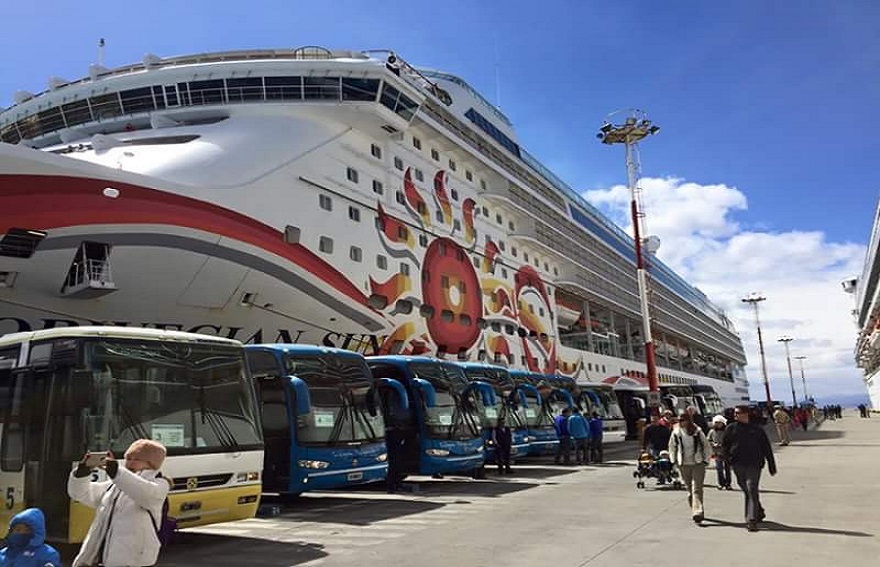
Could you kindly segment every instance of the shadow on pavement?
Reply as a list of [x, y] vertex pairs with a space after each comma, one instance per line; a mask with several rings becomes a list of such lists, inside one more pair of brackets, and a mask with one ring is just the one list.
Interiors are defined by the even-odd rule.
[[304, 542], [283, 542], [246, 537], [185, 532], [179, 532], [173, 545], [162, 550], [156, 567], [188, 567], [194, 564], [201, 564], [222, 567], [248, 565], [248, 567], [277, 567], [298, 565], [329, 556], [323, 549], [323, 545]]
[[331, 523], [364, 526], [385, 520], [418, 514], [444, 507], [443, 503], [409, 500], [392, 497], [384, 498], [347, 498], [327, 497], [313, 498], [303, 497], [294, 504], [285, 506], [277, 519], [285, 521], [298, 522]]
[[[795, 526], [766, 520], [758, 523], [759, 531], [793, 532], [848, 536], [851, 537], [874, 537], [874, 534], [864, 532], [845, 530], [839, 530], [824, 528], [805, 526]], [[732, 522], [719, 519], [705, 518], [702, 527], [733, 527], [739, 529], [745, 529], [745, 522]]]
[[[540, 486], [539, 484], [519, 481], [507, 483], [506, 479], [511, 477], [471, 482], [456, 482], [428, 480], [418, 482], [418, 491], [413, 495], [426, 497], [444, 495], [484, 497], [498, 497]], [[512, 477], [524, 478], [528, 479], [529, 475], [516, 473]]]

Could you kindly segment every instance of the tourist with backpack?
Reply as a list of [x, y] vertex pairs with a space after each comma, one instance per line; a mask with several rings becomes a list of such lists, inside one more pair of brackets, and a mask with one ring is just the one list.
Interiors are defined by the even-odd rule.
[[[97, 510], [79, 553], [73, 561], [73, 567], [94, 567], [100, 565], [104, 567], [151, 566], [156, 563], [161, 545], [160, 536], [166, 523], [166, 499], [171, 483], [158, 472], [166, 456], [166, 448], [156, 441], [141, 439], [132, 443], [124, 454], [124, 466], [120, 466], [109, 451], [106, 455], [87, 453], [69, 476], [68, 491], [70, 497]], [[93, 482], [90, 477], [95, 469], [103, 469], [110, 480]]]

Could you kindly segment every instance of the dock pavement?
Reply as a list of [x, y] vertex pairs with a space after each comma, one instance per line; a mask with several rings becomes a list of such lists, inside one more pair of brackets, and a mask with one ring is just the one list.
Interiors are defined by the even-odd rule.
[[341, 492], [306, 494], [277, 516], [182, 531], [160, 557], [159, 566], [343, 566], [448, 567], [452, 566], [559, 567], [654, 566], [674, 563], [713, 565], [752, 564], [767, 567], [873, 565], [880, 559], [880, 496], [878, 490], [880, 463], [880, 419], [861, 419], [855, 410], [846, 410], [844, 419], [825, 422], [816, 430], [794, 432], [791, 446], [775, 446], [779, 474], [761, 477], [762, 500], [768, 514], [757, 533], [744, 528], [742, 492], [716, 490], [714, 469], [708, 472], [705, 499], [706, 520], [701, 527], [692, 522], [685, 492], [648, 481], [646, 489], [637, 489], [633, 477], [636, 448], [632, 441], [609, 450], [605, 463], [580, 467], [555, 466], [551, 460], [518, 465], [512, 476], [494, 475], [479, 481], [464, 478], [414, 479], [414, 492], [389, 495], [377, 487]]

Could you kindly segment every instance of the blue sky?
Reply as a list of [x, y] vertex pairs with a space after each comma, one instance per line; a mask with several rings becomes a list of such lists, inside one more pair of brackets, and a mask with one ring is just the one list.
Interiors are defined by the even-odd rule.
[[792, 354], [807, 354], [806, 372], [818, 395], [864, 391], [851, 355], [856, 332], [849, 314], [853, 299], [840, 293], [839, 280], [860, 273], [880, 189], [872, 167], [880, 154], [878, 108], [880, 97], [880, 3], [867, 1], [788, 2], [748, 0], [720, 3], [697, 0], [592, 2], [586, 0], [397, 2], [378, 1], [150, 2], [135, 5], [100, 0], [80, 3], [53, 1], [5, 5], [4, 32], [0, 37], [0, 106], [10, 106], [14, 90], [42, 91], [49, 76], [81, 78], [96, 58], [96, 39], [106, 37], [106, 65], [111, 67], [139, 61], [147, 51], [162, 56], [220, 50], [311, 45], [352, 49], [391, 48], [413, 64], [441, 69], [462, 76], [512, 120], [523, 147], [626, 227], [623, 149], [600, 145], [593, 135], [608, 112], [627, 107], [644, 108], [663, 130], [642, 146], [642, 158], [648, 227], [665, 242], [658, 255], [730, 311], [743, 337], [754, 395], [761, 391], [752, 320], [738, 298], [756, 289], [769, 297], [761, 309], [774, 397], [782, 398], [789, 389], [784, 357], [775, 336], [793, 335]]

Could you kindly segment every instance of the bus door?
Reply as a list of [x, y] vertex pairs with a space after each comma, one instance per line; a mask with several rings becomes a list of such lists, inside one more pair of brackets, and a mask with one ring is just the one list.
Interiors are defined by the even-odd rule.
[[24, 469], [24, 454], [25, 428], [23, 405], [25, 398], [25, 371], [13, 369], [17, 362], [19, 349], [15, 348], [0, 350], [0, 413], [0, 463], [0, 496], [3, 500], [3, 504], [0, 508], [0, 533], [5, 534], [12, 516], [21, 511], [24, 507], [25, 474]]
[[289, 393], [278, 359], [271, 352], [254, 349], [246, 349], [246, 356], [255, 381], [256, 391], [259, 402], [265, 447], [263, 470], [263, 492], [277, 492], [282, 493], [291, 491], [291, 475], [292, 447], [296, 440], [292, 432], [293, 417], [289, 412]]
[[[381, 407], [386, 429], [385, 436], [388, 447], [388, 458], [389, 462], [393, 459], [399, 460], [398, 470], [408, 474], [420, 472], [421, 444], [419, 422], [416, 412], [420, 410], [412, 400], [417, 400], [418, 392], [415, 392], [416, 398], [411, 391], [404, 402], [401, 395], [407, 394], [406, 389], [388, 387], [389, 382], [396, 382], [402, 387], [406, 382], [405, 373], [394, 365], [386, 364], [369, 364], [373, 376], [380, 381], [378, 390], [381, 402]], [[402, 437], [402, 441], [396, 451], [391, 445]]]

